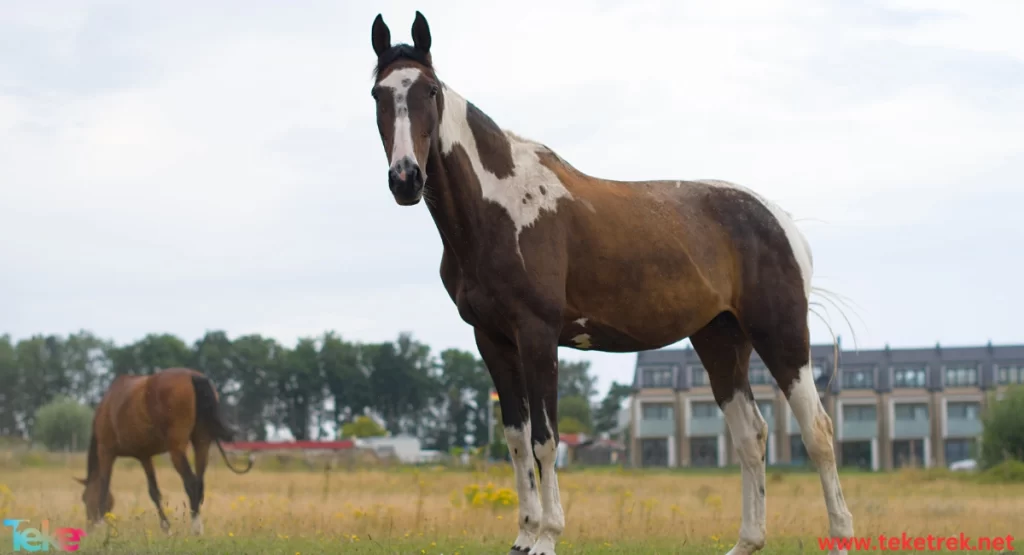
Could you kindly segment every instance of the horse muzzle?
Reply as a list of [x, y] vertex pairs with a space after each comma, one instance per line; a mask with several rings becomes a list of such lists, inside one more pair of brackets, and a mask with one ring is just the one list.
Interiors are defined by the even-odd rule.
[[389, 187], [397, 203], [403, 206], [416, 205], [421, 199], [426, 176], [417, 163], [407, 156], [392, 165], [388, 174]]

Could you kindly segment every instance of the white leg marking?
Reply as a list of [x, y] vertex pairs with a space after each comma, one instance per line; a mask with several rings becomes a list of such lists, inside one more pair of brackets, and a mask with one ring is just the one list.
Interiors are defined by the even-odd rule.
[[514, 225], [517, 252], [519, 248], [518, 239], [522, 230], [530, 226], [540, 217], [542, 210], [556, 212], [558, 199], [573, 197], [554, 172], [540, 162], [539, 153], [551, 151], [546, 146], [523, 138], [507, 131], [503, 131], [510, 145], [513, 164], [512, 175], [500, 178], [484, 168], [475, 138], [468, 122], [468, 105], [466, 100], [446, 85], [443, 90], [444, 104], [439, 130], [442, 153], [449, 154], [457, 143], [463, 146], [472, 169], [479, 181], [483, 198], [499, 205], [508, 213]]
[[531, 432], [530, 423], [527, 419], [522, 429], [507, 427], [504, 430], [505, 437], [513, 467], [519, 501], [519, 533], [512, 548], [525, 552], [529, 550], [536, 540], [542, 517], [542, 510], [537, 490], [534, 455], [529, 437]]
[[[801, 368], [798, 379], [793, 383], [788, 401], [801, 429], [801, 435], [808, 453], [818, 470], [823, 490], [829, 518], [831, 537], [850, 538], [854, 535], [852, 515], [848, 509], [841, 488], [837, 471], [833, 445], [833, 424], [821, 403], [813, 378], [811, 366], [808, 364]], [[832, 550], [829, 555], [844, 555], [846, 551]]]
[[192, 533], [195, 535], [202, 535], [204, 531], [204, 528], [201, 515], [196, 515], [192, 518], [191, 527]]
[[[551, 432], [551, 436], [544, 444], [534, 444], [535, 454], [539, 462], [541, 470], [541, 499], [543, 506], [542, 521], [537, 539], [529, 553], [531, 555], [555, 555], [555, 547], [559, 537], [564, 530], [565, 522], [555, 468], [556, 450], [555, 438]], [[552, 431], [548, 423], [547, 430]], [[547, 420], [547, 415], [545, 410], [545, 420]]]
[[393, 137], [393, 146], [390, 161], [392, 165], [406, 157], [416, 160], [413, 143], [411, 124], [408, 108], [408, 91], [421, 75], [421, 70], [413, 68], [401, 68], [390, 73], [378, 85], [391, 89], [393, 94], [395, 119]]
[[766, 443], [768, 432], [767, 425], [756, 404], [741, 392], [737, 391], [732, 399], [724, 405], [723, 412], [740, 460], [742, 476], [742, 519], [738, 541], [728, 555], [749, 555], [763, 548], [766, 539], [765, 470]]

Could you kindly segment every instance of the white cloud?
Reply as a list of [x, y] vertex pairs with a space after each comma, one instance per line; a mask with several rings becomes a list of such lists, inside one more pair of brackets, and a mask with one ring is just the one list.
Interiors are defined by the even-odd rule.
[[[286, 341], [332, 328], [351, 339], [383, 340], [407, 329], [439, 349], [451, 346], [473, 349], [471, 330], [460, 321], [438, 278], [440, 243], [425, 208], [397, 208], [386, 190], [386, 166], [370, 99], [370, 22], [381, 10], [396, 42], [406, 42], [416, 8], [430, 20], [435, 63], [443, 79], [501, 124], [552, 146], [584, 172], [619, 179], [714, 177], [742, 182], [774, 198], [797, 216], [811, 240], [821, 284], [856, 300], [866, 323], [858, 339], [895, 345], [1020, 339], [1009, 316], [1024, 310], [1021, 300], [1001, 296], [1012, 284], [1002, 277], [978, 290], [979, 268], [990, 259], [1007, 268], [999, 276], [1019, 275], [1022, 263], [1004, 255], [1007, 246], [1024, 238], [1011, 211], [1024, 167], [1023, 48], [1012, 26], [1019, 18], [1020, 3], [950, 3], [887, 1], [876, 5], [805, 2], [677, 4], [653, 0], [499, 4], [401, 1], [378, 4], [312, 2], [298, 12], [273, 2], [207, 5], [77, 4], [74, 10], [25, 5], [0, 12], [0, 33], [17, 38], [18, 48], [0, 51], [0, 231], [7, 240], [0, 244], [0, 331], [21, 335], [89, 328], [124, 342], [163, 329], [192, 339], [207, 329], [267, 333]], [[565, 352], [565, 357], [594, 359], [605, 388], [611, 379], [630, 380], [634, 356]], [[812, 318], [815, 341], [831, 340], [823, 325]]]

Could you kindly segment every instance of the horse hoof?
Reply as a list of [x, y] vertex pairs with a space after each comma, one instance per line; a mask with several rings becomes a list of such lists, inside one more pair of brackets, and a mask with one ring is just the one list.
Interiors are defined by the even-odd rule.
[[526, 555], [529, 553], [528, 550], [521, 549], [516, 547], [512, 547], [509, 552], [509, 555]]

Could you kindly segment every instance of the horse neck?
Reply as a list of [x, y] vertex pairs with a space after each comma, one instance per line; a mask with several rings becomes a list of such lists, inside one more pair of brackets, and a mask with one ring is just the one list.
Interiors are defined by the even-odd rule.
[[467, 101], [445, 85], [442, 95], [441, 121], [439, 126], [438, 139], [432, 146], [427, 166], [428, 189], [426, 193], [428, 207], [446, 247], [450, 248], [457, 259], [464, 261], [472, 256], [477, 241], [482, 237], [485, 201], [481, 194], [471, 157], [479, 158], [475, 141], [469, 126], [466, 107]]

